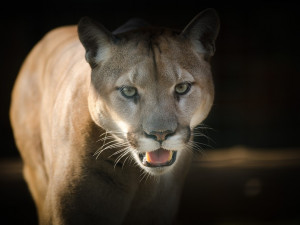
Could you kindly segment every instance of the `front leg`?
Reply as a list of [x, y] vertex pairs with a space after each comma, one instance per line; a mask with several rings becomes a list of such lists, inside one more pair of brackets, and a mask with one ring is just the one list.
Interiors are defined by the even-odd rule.
[[64, 179], [53, 180], [50, 191], [48, 192], [47, 199], [48, 206], [45, 209], [49, 211], [45, 213], [46, 217], [42, 224], [61, 225], [93, 225], [100, 224], [117, 225], [122, 224], [125, 217], [131, 204], [136, 188], [134, 184], [130, 183], [130, 177], [126, 176], [126, 171], [119, 168], [112, 170], [103, 168], [111, 165], [104, 165], [105, 161], [101, 162], [102, 167], [101, 169], [87, 168], [80, 176], [76, 176], [70, 179], [74, 174], [66, 174]]

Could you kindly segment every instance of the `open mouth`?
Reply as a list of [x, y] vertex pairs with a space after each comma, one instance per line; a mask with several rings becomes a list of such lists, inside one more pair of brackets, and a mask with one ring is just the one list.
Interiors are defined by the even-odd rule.
[[142, 153], [139, 153], [139, 157], [143, 165], [147, 167], [160, 167], [169, 166], [173, 164], [176, 160], [176, 156], [177, 152], [176, 151], [172, 151], [161, 148], [158, 148], [160, 149], [154, 151]]

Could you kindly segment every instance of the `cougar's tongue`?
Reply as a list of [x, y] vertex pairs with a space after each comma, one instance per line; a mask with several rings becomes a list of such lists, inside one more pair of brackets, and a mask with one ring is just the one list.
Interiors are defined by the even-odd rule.
[[161, 148], [155, 151], [150, 152], [146, 152], [146, 158], [147, 162], [153, 165], [158, 165], [163, 164], [169, 162], [172, 158], [172, 151], [169, 151]]

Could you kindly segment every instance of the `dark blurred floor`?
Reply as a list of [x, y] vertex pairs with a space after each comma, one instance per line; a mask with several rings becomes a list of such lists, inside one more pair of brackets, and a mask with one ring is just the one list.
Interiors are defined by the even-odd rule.
[[248, 225], [266, 224], [279, 225], [285, 225], [300, 224], [300, 212], [299, 208], [300, 196], [299, 192], [300, 188], [300, 156], [299, 151], [295, 150], [281, 149], [276, 150], [264, 149], [248, 149], [239, 147], [229, 149], [211, 150], [202, 159], [196, 160], [189, 174], [183, 193], [179, 216], [179, 221], [185, 224]]
[[[276, 150], [266, 149], [248, 149], [240, 147], [227, 149], [211, 150], [201, 157], [196, 158], [186, 181], [176, 225], [190, 224], [219, 225], [293, 225], [300, 224], [300, 212], [299, 208], [300, 196], [300, 180], [299, 176], [300, 172], [300, 152], [296, 149], [280, 149]], [[21, 167], [22, 167], [20, 159], [1, 159], [0, 164], [0, 187], [1, 199], [3, 203], [0, 207], [1, 217], [2, 221], [9, 221], [4, 224], [37, 225], [35, 209], [26, 185], [22, 178]]]

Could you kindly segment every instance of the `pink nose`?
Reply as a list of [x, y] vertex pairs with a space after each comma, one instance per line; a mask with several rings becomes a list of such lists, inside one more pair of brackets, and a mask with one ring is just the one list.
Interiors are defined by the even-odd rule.
[[161, 142], [165, 140], [170, 136], [174, 134], [175, 133], [169, 130], [165, 130], [167, 131], [153, 131], [148, 134], [145, 131], [145, 134], [146, 136], [155, 140], [159, 142]]

